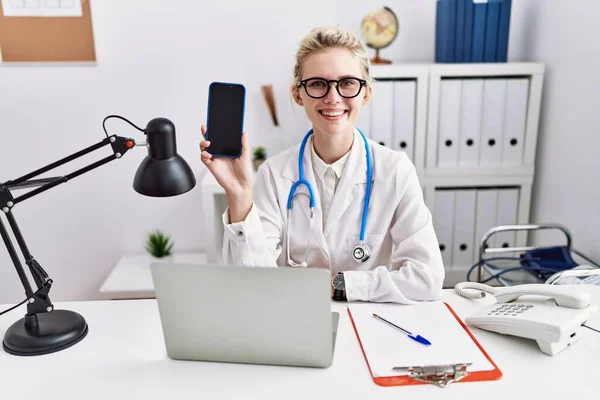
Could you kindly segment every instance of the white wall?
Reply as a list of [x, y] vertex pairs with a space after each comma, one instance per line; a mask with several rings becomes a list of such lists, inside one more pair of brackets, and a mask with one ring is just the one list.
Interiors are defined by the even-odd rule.
[[[120, 114], [140, 125], [157, 116], [166, 116], [176, 123], [179, 152], [189, 161], [199, 180], [204, 171], [198, 155], [199, 125], [205, 121], [207, 88], [212, 80], [243, 82], [247, 87], [246, 127], [253, 145], [264, 144], [272, 154], [299, 140], [308, 126], [302, 110], [291, 106], [288, 94], [294, 55], [299, 41], [313, 26], [338, 23], [358, 33], [361, 19], [367, 12], [384, 5], [378, 2], [350, 2], [342, 0], [307, 0], [299, 3], [233, 0], [208, 1], [186, 0], [95, 0], [91, 3], [98, 63], [93, 66], [0, 66], [0, 182], [15, 178], [103, 139], [101, 121], [107, 114]], [[55, 281], [50, 297], [55, 301], [97, 298], [97, 290], [113, 265], [124, 254], [142, 252], [145, 232], [158, 227], [174, 235], [177, 251], [203, 250], [203, 237], [208, 234], [202, 225], [199, 187], [186, 195], [168, 199], [150, 199], [136, 194], [131, 187], [133, 176], [146, 151], [139, 147], [125, 157], [15, 206], [14, 212], [32, 253]], [[597, 254], [592, 223], [588, 229], [582, 224], [598, 203], [598, 185], [592, 197], [589, 189], [576, 187], [572, 174], [592, 183], [594, 145], [599, 143], [592, 130], [599, 117], [593, 113], [593, 85], [582, 78], [599, 70], [591, 65], [566, 61], [567, 55], [590, 54], [597, 30], [581, 36], [587, 43], [569, 39], [580, 35], [581, 24], [577, 18], [593, 18], [584, 8], [571, 12], [563, 1], [515, 0], [509, 55], [511, 61], [528, 60], [545, 61], [566, 66], [566, 72], [551, 65], [544, 107], [536, 198], [540, 210], [534, 212], [535, 219], [569, 220], [568, 210], [575, 212], [571, 226], [582, 250]], [[432, 62], [434, 51], [435, 0], [395, 0], [384, 3], [396, 12], [402, 25], [396, 42], [381, 54], [398, 62]], [[24, 293], [6, 251], [0, 246], [0, 304], [21, 301]], [[274, 84], [281, 126], [274, 129], [259, 89], [262, 84]], [[111, 153], [106, 147], [53, 172], [60, 175]], [[115, 119], [108, 124], [109, 132], [142, 139], [135, 130]], [[564, 34], [559, 52], [553, 52], [552, 44]], [[569, 19], [555, 19], [566, 13], [578, 13]], [[579, 104], [581, 91], [587, 92], [587, 101]], [[565, 181], [555, 186], [548, 176]], [[587, 195], [573, 197], [578, 190]], [[570, 79], [572, 73], [581, 80]]]
[[[575, 2], [559, 0], [520, 0], [513, 23], [516, 29], [511, 32], [523, 39], [512, 53], [514, 58], [526, 61], [537, 61], [546, 63], [546, 73], [541, 114], [536, 180], [534, 185], [532, 205], [532, 223], [561, 223], [571, 231], [574, 247], [595, 260], [600, 262], [600, 214], [597, 209], [600, 205], [600, 110], [600, 53], [596, 38], [600, 35], [600, 3], [595, 0], [582, 0]], [[560, 244], [561, 235], [537, 235], [534, 245]]]

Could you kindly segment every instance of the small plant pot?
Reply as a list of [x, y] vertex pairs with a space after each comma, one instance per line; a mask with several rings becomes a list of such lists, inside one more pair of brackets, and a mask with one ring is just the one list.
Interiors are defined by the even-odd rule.
[[174, 258], [172, 254], [171, 255], [163, 257], [155, 257], [151, 255], [150, 255], [152, 264], [153, 263], [169, 263], [173, 262]]
[[264, 159], [254, 159], [253, 162], [254, 171], [256, 172], [261, 164], [266, 160]]

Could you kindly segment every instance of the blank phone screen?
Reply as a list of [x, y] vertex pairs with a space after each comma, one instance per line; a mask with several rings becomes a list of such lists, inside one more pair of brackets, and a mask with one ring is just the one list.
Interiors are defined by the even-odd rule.
[[209, 99], [207, 125], [207, 138], [211, 143], [207, 150], [210, 153], [215, 156], [220, 156], [239, 157], [242, 151], [241, 144], [241, 136], [243, 132], [244, 102], [245, 104], [245, 90], [244, 86], [238, 84], [218, 83], [211, 83], [209, 90]]

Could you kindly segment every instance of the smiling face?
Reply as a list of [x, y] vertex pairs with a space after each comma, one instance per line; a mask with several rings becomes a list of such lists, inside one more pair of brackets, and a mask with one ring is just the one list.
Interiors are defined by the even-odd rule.
[[[370, 87], [364, 85], [355, 98], [343, 98], [335, 88], [335, 83], [330, 83], [330, 89], [326, 96], [318, 99], [310, 97], [304, 87], [296, 88], [294, 92], [294, 100], [304, 108], [308, 117], [312, 124], [315, 134], [333, 137], [341, 135], [353, 135], [353, 127], [362, 107], [367, 101], [370, 95]], [[312, 54], [305, 59], [302, 65], [302, 75], [299, 80], [304, 80], [312, 78], [323, 78], [329, 80], [338, 80], [344, 78], [354, 78], [365, 79], [363, 68], [348, 49], [342, 48], [331, 48], [324, 51]], [[342, 81], [340, 91], [349, 90], [343, 88], [352, 85], [351, 81]], [[315, 83], [316, 89], [323, 86], [319, 83]]]

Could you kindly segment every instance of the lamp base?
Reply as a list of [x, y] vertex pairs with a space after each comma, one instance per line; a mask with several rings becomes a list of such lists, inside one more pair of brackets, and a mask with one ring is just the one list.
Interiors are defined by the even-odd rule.
[[75, 312], [66, 310], [53, 310], [52, 312], [32, 315], [22, 318], [10, 326], [6, 332], [4, 337], [3, 346], [4, 350], [10, 354], [22, 356], [30, 356], [47, 354], [59, 351], [67, 348], [81, 341], [88, 334], [88, 326], [84, 318], [79, 314]]

